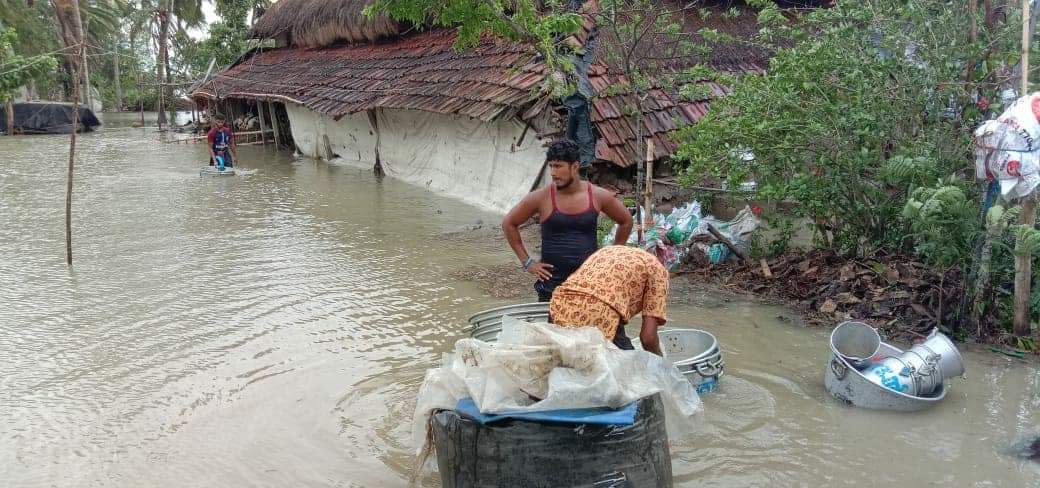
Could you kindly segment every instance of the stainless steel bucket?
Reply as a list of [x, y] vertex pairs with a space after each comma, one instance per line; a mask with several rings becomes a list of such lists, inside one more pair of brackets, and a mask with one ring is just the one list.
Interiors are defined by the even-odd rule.
[[935, 391], [942, 383], [942, 378], [937, 369], [933, 367], [932, 363], [926, 363], [921, 370], [906, 360], [908, 356], [917, 356], [908, 350], [898, 357], [889, 357], [867, 368], [863, 373], [864, 377], [874, 383], [894, 391], [914, 396], [926, 395]]
[[847, 321], [840, 324], [832, 330], [830, 338], [830, 347], [833, 353], [844, 358], [855, 367], [861, 368], [869, 364], [872, 357], [876, 355], [880, 347], [881, 341], [880, 336], [874, 328], [862, 322]]
[[[862, 371], [858, 370], [842, 357], [833, 354], [825, 370], [825, 384], [827, 391], [840, 401], [863, 408], [900, 411], [919, 411], [933, 406], [945, 397], [947, 391], [946, 384], [940, 383], [932, 393], [921, 395], [913, 395], [893, 390], [868, 380]], [[900, 357], [904, 351], [885, 343], [881, 343], [879, 355], [883, 357]]]
[[897, 357], [890, 357], [878, 364], [871, 366], [864, 371], [864, 376], [870, 381], [893, 390], [913, 395], [929, 394], [937, 389], [945, 379], [962, 375], [964, 371], [962, 359], [958, 350], [950, 340], [936, 329], [928, 337], [925, 341], [914, 346]]
[[[965, 371], [962, 357], [955, 345], [947, 336], [934, 329], [924, 342], [913, 346], [906, 354], [912, 353], [926, 363], [934, 364], [939, 370], [941, 377], [945, 379], [962, 376]], [[916, 366], [913, 359], [908, 358], [912, 365]]]
[[695, 388], [699, 394], [705, 394], [714, 391], [718, 386], [718, 380], [724, 373], [724, 364], [718, 342], [714, 335], [706, 331], [694, 329], [671, 329], [658, 332], [663, 357], [673, 364]]

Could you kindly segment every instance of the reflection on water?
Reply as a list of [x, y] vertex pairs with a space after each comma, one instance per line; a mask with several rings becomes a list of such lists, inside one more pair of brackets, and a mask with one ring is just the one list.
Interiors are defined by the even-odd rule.
[[[436, 235], [495, 217], [391, 179], [376, 181], [367, 170], [303, 159], [255, 146], [241, 148], [242, 166], [255, 172], [235, 178], [200, 178], [197, 170], [206, 153], [204, 145], [162, 145], [154, 128], [131, 128], [137, 114], [106, 114], [103, 128], [80, 139], [74, 202], [75, 266], [69, 271], [63, 264], [63, 202], [66, 136], [0, 137], [0, 420], [0, 477], [7, 486], [404, 486], [411, 468], [410, 419], [416, 392], [424, 374], [453, 343], [470, 313], [499, 304], [448, 276], [469, 262], [504, 258], [507, 250], [488, 255], [485, 246], [443, 242]], [[898, 483], [907, 486], [1040, 486], [1040, 472], [1006, 454], [1015, 438], [1037, 429], [1037, 369], [990, 354], [967, 352], [968, 375], [935, 410], [909, 416], [847, 409], [828, 397], [822, 386], [827, 331], [801, 329], [779, 322], [777, 308], [727, 302], [717, 308], [680, 307], [671, 313], [673, 323], [707, 329], [720, 337], [728, 366], [720, 391], [704, 398], [707, 410], [702, 427], [685, 439], [673, 439], [673, 466], [678, 486], [803, 486]]]

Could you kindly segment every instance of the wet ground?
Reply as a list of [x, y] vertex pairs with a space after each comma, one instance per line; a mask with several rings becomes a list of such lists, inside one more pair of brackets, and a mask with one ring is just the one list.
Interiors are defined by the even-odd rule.
[[[201, 178], [197, 170], [206, 156], [204, 145], [162, 144], [153, 128], [130, 128], [137, 115], [106, 115], [103, 129], [80, 139], [74, 202], [74, 267], [64, 266], [63, 209], [67, 137], [0, 137], [0, 471], [4, 486], [39, 487], [295, 486], [300, 487], [405, 486], [411, 470], [410, 417], [422, 375], [462, 336], [468, 314], [519, 299], [494, 297], [463, 276], [468, 267], [515, 265], [506, 243], [445, 237], [500, 218], [391, 179], [376, 180], [369, 169], [303, 159], [257, 146], [241, 147], [243, 177]], [[704, 397], [707, 412], [699, 430], [671, 441], [676, 486], [1040, 486], [1040, 468], [1011, 454], [1038, 428], [1040, 377], [1036, 364], [967, 348], [967, 379], [955, 381], [948, 399], [930, 411], [907, 415], [849, 409], [828, 396], [822, 386], [827, 330], [801, 327], [788, 309], [704, 293], [694, 300], [678, 299], [671, 310], [671, 326], [705, 328], [719, 337], [728, 367], [720, 391]]]

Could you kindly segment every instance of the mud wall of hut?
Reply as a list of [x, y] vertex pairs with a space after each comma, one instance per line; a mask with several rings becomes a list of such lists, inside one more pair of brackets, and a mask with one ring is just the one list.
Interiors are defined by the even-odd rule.
[[540, 178], [544, 163], [545, 149], [532, 130], [526, 130], [518, 121], [505, 119], [492, 122], [483, 122], [475, 119], [416, 111], [389, 110], [352, 114], [335, 120], [293, 104], [286, 104], [291, 130], [298, 150], [308, 156], [325, 159], [339, 158], [370, 168], [378, 161], [387, 175], [490, 210], [505, 212], [523, 197]]

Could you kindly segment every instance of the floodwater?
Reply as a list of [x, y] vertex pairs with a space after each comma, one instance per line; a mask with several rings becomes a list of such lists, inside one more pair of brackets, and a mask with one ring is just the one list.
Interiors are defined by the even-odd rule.
[[[16, 487], [246, 487], [404, 487], [411, 472], [410, 418], [422, 375], [461, 337], [467, 315], [499, 304], [472, 285], [450, 279], [452, 271], [473, 263], [501, 262], [509, 256], [506, 248], [439, 238], [442, 234], [497, 217], [394, 180], [376, 181], [368, 169], [302, 159], [257, 146], [240, 148], [246, 176], [201, 179], [197, 169], [206, 156], [204, 145], [162, 144], [153, 128], [130, 128], [137, 115], [105, 115], [105, 128], [80, 138], [74, 202], [74, 267], [64, 266], [63, 211], [67, 136], [0, 137], [0, 485]], [[1038, 430], [1040, 380], [1037, 365], [967, 348], [968, 378], [956, 381], [948, 398], [932, 410], [915, 414], [881, 413], [848, 408], [829, 398], [822, 386], [828, 331], [800, 328], [779, 308], [713, 299], [671, 309], [672, 325], [703, 328], [719, 336], [728, 366], [720, 391], [704, 397], [707, 412], [698, 431], [671, 441], [676, 486], [901, 486], [1040, 487], [1040, 469], [1011, 455], [1015, 442]]]

